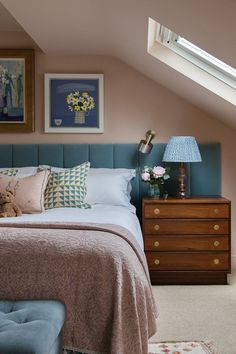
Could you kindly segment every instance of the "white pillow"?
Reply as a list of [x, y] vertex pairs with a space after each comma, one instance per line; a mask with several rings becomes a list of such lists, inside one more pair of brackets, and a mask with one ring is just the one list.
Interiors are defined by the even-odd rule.
[[136, 175], [136, 171], [135, 169], [117, 168], [114, 169], [110, 168], [90, 168], [89, 173], [92, 174], [99, 174], [103, 173], [116, 174], [121, 174], [125, 176], [129, 179], [129, 183], [128, 184], [127, 189], [129, 196], [129, 201], [130, 199], [130, 195], [132, 188], [131, 181]]
[[37, 168], [39, 167], [31, 166], [29, 167], [15, 167], [9, 168], [11, 167], [7, 168], [0, 168], [0, 171], [7, 170], [13, 170], [13, 169], [17, 171], [16, 175], [20, 177], [23, 177], [35, 175], [37, 172]]
[[137, 209], [130, 203], [131, 181], [136, 175], [135, 170], [123, 169], [97, 169], [91, 168], [89, 173], [87, 177], [87, 195], [85, 199], [87, 203], [91, 205], [100, 204], [113, 205], [124, 206], [129, 208], [133, 213]]
[[21, 176], [23, 177], [35, 175], [37, 172], [38, 167], [34, 166], [31, 166], [27, 167], [23, 167], [17, 168], [19, 167], [15, 168], [18, 170], [17, 176], [21, 177]]
[[90, 173], [97, 174], [101, 173], [118, 174], [131, 174], [133, 178], [134, 177], [136, 176], [136, 172], [135, 169], [117, 168], [90, 168]]

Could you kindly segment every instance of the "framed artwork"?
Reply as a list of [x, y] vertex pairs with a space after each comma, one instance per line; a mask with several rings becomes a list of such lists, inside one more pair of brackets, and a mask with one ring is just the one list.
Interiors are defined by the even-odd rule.
[[0, 133], [4, 132], [11, 133], [25, 133], [34, 131], [34, 101], [35, 97], [34, 90], [34, 74], [34, 50], [30, 49], [23, 50], [21, 49], [0, 49]]
[[103, 93], [103, 74], [45, 74], [45, 132], [50, 133], [103, 133], [103, 114], [104, 110]]

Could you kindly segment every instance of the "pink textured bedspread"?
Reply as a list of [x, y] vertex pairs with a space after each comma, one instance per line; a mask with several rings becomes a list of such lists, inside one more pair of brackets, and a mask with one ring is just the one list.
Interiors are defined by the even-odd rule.
[[58, 299], [66, 305], [66, 320], [63, 331], [63, 342], [65, 348], [90, 352], [116, 354], [148, 354], [148, 338], [156, 332], [156, 319], [157, 315], [155, 303], [152, 295], [146, 260], [144, 255], [133, 235], [126, 229], [115, 225], [87, 224], [30, 224], [0, 224], [0, 299]]

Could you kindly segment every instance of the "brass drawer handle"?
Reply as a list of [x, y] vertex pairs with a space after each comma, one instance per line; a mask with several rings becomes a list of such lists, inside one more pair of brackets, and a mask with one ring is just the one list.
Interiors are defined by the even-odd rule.
[[219, 241], [214, 241], [214, 246], [217, 247], [221, 244], [220, 243]]
[[213, 227], [214, 230], [216, 231], [220, 229], [220, 226], [217, 224], [216, 223]]
[[221, 262], [220, 261], [219, 259], [214, 259], [214, 264], [217, 265]]
[[217, 208], [215, 208], [214, 211], [215, 214], [218, 214], [219, 213], [219, 209]]
[[154, 227], [155, 230], [158, 231], [160, 227], [157, 223]]
[[160, 209], [159, 208], [155, 208], [154, 210], [154, 214], [158, 215], [160, 213]]
[[155, 259], [154, 262], [155, 265], [159, 265], [160, 263], [159, 259]]
[[159, 242], [157, 241], [155, 241], [154, 244], [155, 247], [159, 247]]

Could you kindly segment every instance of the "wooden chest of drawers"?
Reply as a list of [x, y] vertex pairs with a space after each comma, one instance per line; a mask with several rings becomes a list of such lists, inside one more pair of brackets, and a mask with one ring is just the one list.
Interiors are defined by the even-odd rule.
[[170, 198], [166, 200], [147, 198], [143, 200], [143, 231], [145, 251], [151, 278], [152, 284], [227, 284], [227, 273], [230, 273], [231, 266], [230, 245], [230, 201], [224, 198], [194, 198], [184, 199]]

